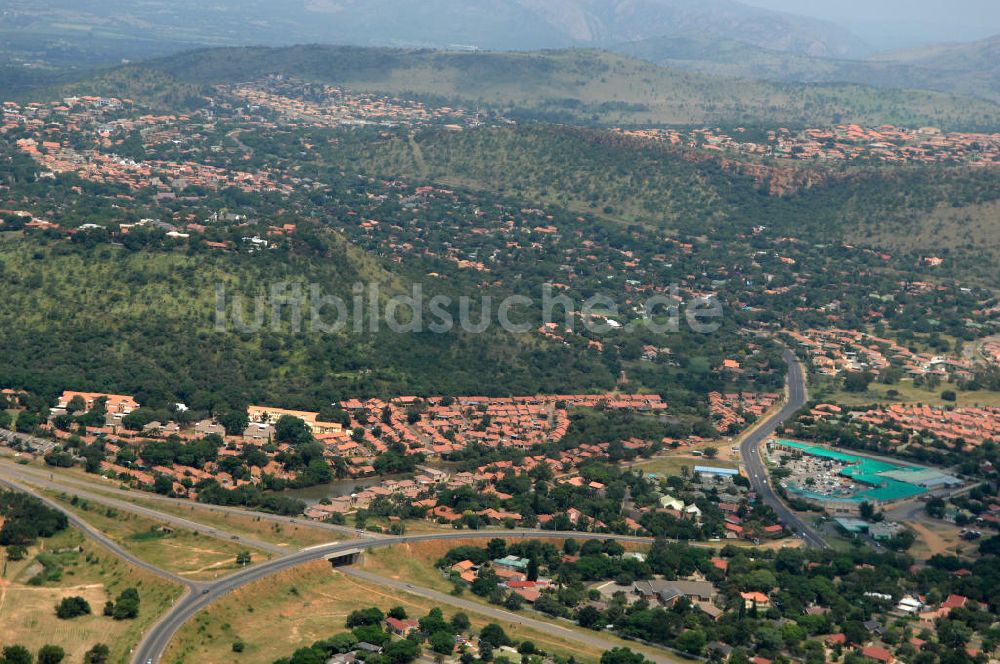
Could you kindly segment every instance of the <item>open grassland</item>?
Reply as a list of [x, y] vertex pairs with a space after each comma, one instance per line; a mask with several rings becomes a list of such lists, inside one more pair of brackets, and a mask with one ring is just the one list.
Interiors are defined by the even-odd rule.
[[159, 567], [195, 580], [207, 580], [219, 578], [240, 568], [236, 563], [236, 554], [241, 551], [250, 551], [254, 560], [258, 561], [269, 558], [270, 554], [253, 549], [244, 544], [217, 539], [191, 531], [173, 528], [167, 524], [133, 514], [78, 500], [75, 505], [71, 503], [69, 496], [46, 492], [51, 496], [60, 499], [67, 508], [141, 559]]
[[325, 530], [309, 526], [308, 522], [292, 524], [279, 523], [257, 517], [251, 514], [237, 514], [215, 511], [211, 507], [193, 503], [189, 506], [150, 500], [143, 500], [140, 496], [129, 500], [133, 503], [239, 535], [254, 538], [266, 542], [288, 547], [290, 551], [300, 548], [351, 538], [350, 534]]
[[660, 477], [679, 476], [685, 473], [692, 476], [695, 465], [702, 465], [726, 468], [738, 468], [738, 464], [732, 461], [720, 459], [710, 459], [706, 457], [691, 456], [689, 451], [685, 450], [677, 453], [658, 456], [648, 461], [632, 464], [631, 467], [648, 474], [654, 474]]
[[978, 550], [977, 545], [964, 541], [961, 537], [960, 528], [953, 524], [938, 520], [928, 518], [918, 515], [915, 519], [906, 521], [906, 525], [916, 533], [916, 541], [908, 553], [918, 560], [926, 560], [936, 555], [953, 556], [964, 556], [975, 555]]
[[[111, 648], [111, 663], [127, 664], [131, 650], [139, 641], [143, 633], [182, 593], [181, 587], [124, 563], [102, 547], [85, 538], [76, 529], [69, 529], [32, 547], [25, 561], [7, 564], [6, 574], [0, 581], [0, 639], [4, 644], [19, 643], [34, 651], [46, 644], [60, 645], [67, 653], [66, 662], [82, 662], [84, 652], [97, 643], [104, 643]], [[140, 610], [138, 619], [118, 621], [102, 615], [103, 605], [128, 587], [136, 587], [140, 594]], [[63, 597], [83, 596], [92, 607], [92, 614], [68, 620], [59, 620], [55, 614], [55, 606]], [[39, 563], [39, 553], [47, 565]]]
[[[949, 384], [943, 384], [932, 390], [915, 386], [911, 381], [902, 381], [891, 386], [879, 383], [871, 383], [867, 391], [860, 393], [841, 390], [817, 390], [811, 395], [815, 398], [849, 406], [860, 406], [878, 403], [919, 403], [937, 406], [957, 405], [966, 407], [983, 406], [1000, 406], [1000, 393], [986, 390], [962, 391]], [[946, 390], [953, 390], [957, 397], [956, 401], [946, 401], [941, 398], [941, 393]], [[895, 391], [890, 396], [889, 391]]]
[[[457, 611], [433, 600], [348, 577], [333, 570], [324, 562], [315, 562], [280, 573], [235, 591], [199, 614], [178, 632], [161, 661], [172, 664], [214, 663], [267, 664], [315, 641], [343, 631], [346, 617], [354, 609], [376, 606], [385, 611], [394, 606], [402, 605], [411, 616], [423, 616], [434, 606], [440, 606], [448, 617]], [[539, 648], [566, 656], [573, 655], [578, 661], [591, 663], [600, 660], [599, 649], [579, 644], [553, 632], [544, 633], [515, 625], [504, 624], [504, 628], [515, 639], [533, 641]], [[474, 613], [468, 613], [474, 630], [478, 630], [493, 620]], [[247, 646], [241, 654], [232, 653], [232, 643], [241, 639]]]

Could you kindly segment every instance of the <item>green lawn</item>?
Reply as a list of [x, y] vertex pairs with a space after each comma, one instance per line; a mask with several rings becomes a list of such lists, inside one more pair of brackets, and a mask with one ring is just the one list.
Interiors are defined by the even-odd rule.
[[731, 461], [701, 457], [677, 456], [669, 456], [656, 458], [647, 462], [632, 464], [633, 468], [639, 469], [646, 473], [651, 473], [661, 477], [682, 475], [682, 468], [687, 468], [689, 473], [693, 473], [695, 465], [702, 465], [726, 468], [738, 468], [738, 464]]

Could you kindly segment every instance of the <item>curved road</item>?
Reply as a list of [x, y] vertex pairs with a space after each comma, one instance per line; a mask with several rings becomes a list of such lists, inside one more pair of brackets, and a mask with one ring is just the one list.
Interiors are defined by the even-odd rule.
[[788, 366], [786, 378], [786, 403], [779, 411], [773, 414], [746, 436], [740, 446], [740, 453], [752, 488], [765, 503], [772, 507], [785, 527], [803, 539], [807, 546], [818, 548], [827, 548], [827, 542], [785, 504], [775, 492], [770, 483], [760, 449], [764, 441], [772, 436], [777, 426], [805, 404], [808, 398], [804, 374], [797, 357], [787, 348], [782, 355]]
[[[187, 590], [179, 600], [147, 633], [133, 657], [133, 664], [158, 662], [175, 633], [198, 612], [230, 592], [269, 575], [308, 562], [323, 559], [340, 553], [414, 542], [495, 538], [590, 539], [596, 537], [594, 533], [533, 530], [465, 531], [373, 538], [317, 545], [276, 558], [237, 572], [213, 583], [194, 582], [157, 568], [137, 558], [61, 506], [42, 496], [38, 497], [67, 515], [71, 522], [124, 560], [141, 568], [183, 584]], [[741, 443], [741, 455], [752, 487], [761, 499], [774, 509], [785, 526], [803, 538], [808, 546], [826, 548], [826, 542], [786, 506], [775, 493], [768, 481], [766, 467], [760, 455], [760, 446], [774, 431], [779, 424], [806, 403], [807, 397], [804, 375], [796, 357], [788, 350], [783, 353], [788, 366], [786, 404], [750, 432]], [[650, 538], [604, 534], [602, 537], [622, 542], [651, 543]], [[47, 483], [44, 471], [17, 467], [16, 471]], [[236, 508], [204, 506], [222, 512], [259, 514]], [[33, 492], [10, 480], [0, 479], [0, 483], [28, 492]], [[262, 518], [292, 522], [291, 518], [259, 513]], [[85, 486], [83, 481], [60, 476], [58, 481]], [[174, 501], [174, 499], [143, 493], [143, 499]], [[127, 491], [102, 487], [103, 491], [135, 497]], [[331, 530], [354, 533], [353, 529], [326, 525]], [[184, 527], [203, 526], [177, 517], [169, 517], [184, 522]], [[163, 520], [168, 516], [147, 508], [141, 508]], [[93, 499], [100, 501], [115, 500], [94, 494]], [[121, 507], [134, 511], [139, 507], [130, 503]], [[674, 663], [676, 659], [663, 656], [659, 661]], [[9, 476], [14, 468], [7, 466], [3, 474]], [[187, 500], [174, 502], [190, 505]], [[260, 548], [272, 549], [274, 545]]]
[[[59, 484], [58, 490], [67, 490], [65, 485], [69, 485], [99, 491], [103, 494], [118, 496], [128, 501], [138, 499], [151, 502], [159, 502], [189, 509], [195, 505], [201, 510], [254, 518], [287, 525], [303, 525], [303, 519], [243, 508], [218, 505], [207, 503], [193, 503], [189, 499], [174, 498], [153, 493], [130, 490], [124, 490], [110, 484], [104, 484], [100, 476], [91, 476], [95, 479], [84, 480], [56, 470], [48, 471], [30, 466], [22, 466], [0, 456], [0, 471], [31, 482], [38, 480], [52, 480]], [[321, 522], [308, 521], [308, 527], [317, 529], [328, 530], [334, 533], [356, 536], [356, 528]], [[158, 512], [157, 519], [164, 520], [167, 516]], [[104, 502], [104, 495], [93, 499], [99, 502]], [[0, 430], [1, 439], [4, 430]]]
[[137, 567], [169, 580], [180, 584], [191, 590], [197, 590], [203, 585], [185, 578], [150, 564], [135, 556], [112, 540], [103, 533], [81, 519], [77, 515], [45, 496], [39, 494], [30, 488], [8, 479], [0, 478], [0, 484], [14, 490], [31, 495], [38, 499], [50, 507], [66, 515], [71, 524], [112, 552], [116, 556]]
[[199, 593], [182, 598], [160, 622], [152, 628], [138, 648], [133, 660], [135, 664], [158, 661], [175, 633], [198, 612], [232, 591], [247, 584], [283, 570], [308, 562], [319, 560], [347, 551], [361, 550], [416, 542], [496, 538], [513, 539], [520, 538], [543, 539], [593, 539], [597, 537], [621, 542], [652, 543], [652, 538], [593, 533], [534, 530], [510, 530], [476, 531], [471, 530], [419, 535], [410, 535], [318, 545], [243, 570], [201, 589]]
[[[137, 557], [51, 498], [40, 494], [24, 484], [0, 477], [0, 485], [32, 495], [51, 507], [65, 514], [70, 523], [118, 557], [132, 565], [184, 586], [184, 593], [169, 611], [152, 626], [137, 648], [132, 661], [136, 664], [158, 661], [176, 632], [197, 613], [233, 590], [283, 570], [345, 552], [423, 541], [482, 539], [500, 537], [508, 539], [521, 538], [544, 539], [593, 539], [594, 533], [529, 530], [503, 531], [460, 531], [337, 542], [310, 547], [246, 568], [216, 582], [196, 582], [159, 568]], [[530, 618], [510, 615], [499, 609], [476, 605], [473, 610], [500, 620], [515, 620], [539, 629], [553, 629], [553, 625]], [[567, 634], [598, 647], [609, 649], [617, 645], [596, 635], [580, 634], [566, 630]], [[623, 542], [650, 543], [652, 539], [635, 536], [605, 535], [604, 538]], [[391, 587], [395, 584], [414, 594], [431, 592], [379, 577], [378, 582]], [[673, 656], [649, 654], [650, 658], [660, 664], [676, 664], [681, 660]], [[103, 496], [95, 496], [95, 500], [113, 500]], [[148, 510], [162, 519], [167, 516]], [[364, 572], [355, 574], [364, 578]]]
[[283, 555], [289, 553], [289, 548], [280, 546], [260, 540], [236, 535], [215, 527], [209, 526], [123, 500], [87, 491], [76, 486], [70, 488], [62, 477], [57, 478], [53, 473], [51, 480], [41, 476], [50, 474], [44, 473], [27, 475], [20, 469], [15, 470], [0, 463], [0, 481], [14, 482], [19, 481], [28, 483], [35, 487], [51, 491], [68, 492], [94, 503], [101, 504], [166, 523], [178, 528], [194, 531], [218, 539], [239, 541], [243, 544], [272, 554]]

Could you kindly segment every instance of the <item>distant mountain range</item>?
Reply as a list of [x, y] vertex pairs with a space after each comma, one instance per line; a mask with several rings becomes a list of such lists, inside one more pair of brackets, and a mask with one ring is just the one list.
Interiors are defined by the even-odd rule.
[[721, 75], [762, 80], [815, 83], [831, 83], [848, 82], [880, 87], [926, 89], [981, 97], [1000, 101], [1000, 35], [970, 43], [933, 45], [925, 48], [881, 53], [862, 60], [824, 58], [758, 47], [741, 41], [704, 37], [668, 37], [664, 36], [617, 44], [611, 48], [615, 51], [662, 65]]
[[38, 92], [36, 98], [56, 98], [70, 94], [101, 94], [130, 97], [164, 109], [202, 105], [212, 86], [279, 75], [343, 86], [353, 90], [405, 95], [444, 105], [495, 110], [513, 118], [588, 125], [698, 125], [770, 127], [826, 126], [843, 122], [877, 125], [885, 123], [909, 126], [930, 124], [947, 128], [991, 130], [1000, 125], [1000, 103], [924, 90], [885, 90], [854, 84], [811, 84], [741, 80], [678, 70], [603, 50], [591, 49], [468, 53], [432, 50], [310, 45], [279, 48], [251, 47], [196, 50], [110, 70], [99, 76], [57, 89]]
[[781, 51], [821, 57], [859, 57], [872, 51], [860, 39], [833, 23], [750, 7], [735, 0], [281, 0], [218, 0], [208, 3], [191, 0], [147, 0], [139, 3], [123, 0], [0, 0], [0, 32], [28, 33], [51, 41], [81, 39], [97, 42], [112, 39], [163, 41], [209, 45], [272, 45], [316, 42], [345, 44], [444, 47], [459, 46], [503, 50], [597, 46], [661, 36], [703, 35], [736, 40]]
[[[734, 0], [280, 0], [142, 0], [0, 0], [0, 81], [24, 79], [15, 67], [37, 62], [72, 66], [153, 57], [201, 46], [287, 45], [311, 43], [461, 50], [521, 50], [587, 48], [607, 49], [662, 65], [737, 78], [799, 83], [856, 83], [886, 88], [927, 89], [1000, 100], [1000, 36], [968, 44], [939, 45], [914, 51], [877, 54], [859, 38], [837, 24], [753, 7]], [[3, 62], [12, 63], [10, 71], [2, 72]]]

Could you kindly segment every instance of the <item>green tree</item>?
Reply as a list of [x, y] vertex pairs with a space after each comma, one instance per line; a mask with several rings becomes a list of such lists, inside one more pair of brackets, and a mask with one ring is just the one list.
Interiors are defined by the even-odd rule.
[[24, 559], [27, 555], [27, 548], [22, 545], [11, 545], [6, 548], [7, 559], [11, 561], [19, 561]]
[[483, 627], [480, 633], [480, 642], [484, 641], [490, 643], [494, 649], [502, 647], [510, 644], [510, 640], [501, 626], [495, 623], [490, 623]]
[[37, 664], [59, 664], [64, 659], [65, 655], [64, 649], [56, 645], [43, 645], [40, 649], [37, 656]]
[[56, 607], [56, 614], [59, 619], [70, 619], [91, 613], [91, 608], [88, 602], [83, 598], [79, 596], [64, 597]]
[[870, 384], [874, 380], [874, 375], [869, 372], [847, 372], [844, 377], [844, 388], [846, 392], [862, 393], [867, 391]]
[[32, 654], [24, 646], [18, 645], [11, 645], [3, 648], [2, 655], [2, 660], [3, 664], [32, 664], [33, 660]]
[[84, 654], [84, 664], [106, 664], [110, 657], [110, 650], [108, 646], [99, 642]]
[[697, 655], [701, 653], [705, 646], [706, 642], [706, 635], [701, 629], [688, 629], [677, 637], [675, 643], [676, 647], [686, 653], [693, 655]]
[[275, 424], [275, 441], [279, 443], [287, 443], [293, 445], [300, 445], [311, 442], [313, 438], [310, 430], [304, 421], [300, 418], [288, 415], [282, 415]]
[[236, 564], [242, 567], [249, 565], [252, 561], [252, 554], [248, 551], [242, 550], [236, 554]]
[[415, 641], [408, 639], [402, 639], [393, 641], [386, 646], [382, 656], [392, 664], [403, 664], [414, 660], [420, 656], [420, 647]]
[[245, 410], [230, 410], [224, 412], [217, 416], [217, 421], [224, 427], [226, 434], [231, 436], [242, 435], [249, 425], [249, 418]]
[[647, 664], [645, 658], [639, 653], [634, 652], [626, 647], [616, 647], [611, 650], [604, 652], [601, 657], [600, 664]]
[[121, 592], [115, 602], [112, 617], [117, 620], [135, 619], [139, 613], [140, 598], [137, 588], [130, 587]]
[[450, 622], [452, 629], [455, 633], [460, 633], [466, 631], [472, 626], [469, 618], [464, 612], [456, 612], [452, 617]]
[[537, 559], [535, 556], [531, 556], [529, 559], [526, 572], [526, 576], [529, 581], [537, 581], [539, 573], [539, 564]]
[[346, 621], [346, 626], [350, 628], [367, 625], [379, 625], [385, 619], [385, 615], [381, 610], [376, 607], [371, 607], [363, 609], [355, 610], [350, 613]]
[[433, 651], [445, 655], [449, 655], [454, 651], [455, 643], [454, 635], [447, 631], [439, 631], [434, 633], [429, 637], [428, 642]]
[[603, 618], [602, 613], [594, 607], [589, 605], [585, 605], [578, 610], [577, 619], [579, 625], [586, 628], [599, 629]]

